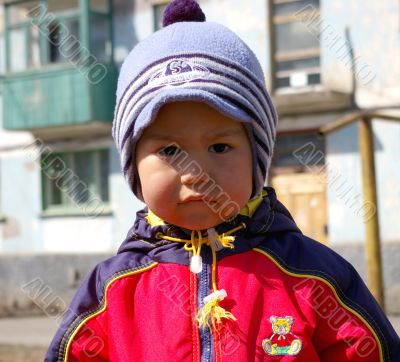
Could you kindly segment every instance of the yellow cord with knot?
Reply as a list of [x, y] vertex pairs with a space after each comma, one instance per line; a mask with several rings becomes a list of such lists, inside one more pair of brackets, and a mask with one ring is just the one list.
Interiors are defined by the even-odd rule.
[[[211, 328], [221, 324], [223, 319], [236, 321], [234, 315], [223, 308], [218, 304], [228, 295], [224, 289], [218, 291], [216, 280], [216, 268], [217, 262], [216, 251], [226, 248], [233, 249], [235, 237], [230, 235], [246, 227], [243, 222], [241, 225], [228, 231], [220, 235], [213, 229], [208, 229], [208, 237], [204, 238], [200, 230], [193, 230], [191, 234], [191, 240], [187, 240], [159, 234], [158, 237], [169, 241], [185, 243], [184, 249], [192, 253], [190, 265], [190, 270], [194, 273], [200, 273], [202, 269], [201, 249], [203, 244], [210, 246], [212, 254], [212, 293], [203, 299], [203, 305], [199, 310], [196, 318], [201, 328], [207, 327]], [[197, 232], [197, 240], [195, 237]]]

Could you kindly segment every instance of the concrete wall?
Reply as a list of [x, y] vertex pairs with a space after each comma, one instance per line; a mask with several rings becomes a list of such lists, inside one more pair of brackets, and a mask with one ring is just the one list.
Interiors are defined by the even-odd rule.
[[267, 1], [261, 0], [246, 1], [234, 0], [211, 0], [209, 1], [199, 1], [206, 16], [208, 21], [214, 21], [222, 24], [226, 26], [236, 33], [242, 39], [243, 39], [256, 55], [264, 71], [267, 85], [269, 85], [271, 80], [270, 47], [269, 28], [268, 24], [269, 20], [269, 10], [267, 5]]
[[[4, 13], [3, 7], [0, 7], [0, 77], [4, 72], [5, 65], [4, 52], [4, 40], [3, 35], [4, 23], [4, 19], [3, 21], [4, 16], [3, 11]], [[0, 87], [1, 89], [1, 85]], [[1, 119], [1, 115], [0, 117]]]
[[9, 315], [46, 314], [54, 317], [60, 315], [68, 306], [78, 286], [87, 273], [99, 262], [107, 258], [109, 254], [100, 254], [82, 255], [65, 253], [63, 254], [52, 254], [42, 255], [34, 254], [14, 254], [0, 256], [0, 317]]
[[[364, 221], [372, 214], [363, 212], [361, 168], [361, 161], [359, 153], [358, 132], [358, 126], [354, 124], [329, 135], [326, 142], [326, 153], [328, 184], [327, 190], [329, 223], [329, 242], [335, 244], [354, 242], [362, 243], [365, 238]], [[377, 120], [373, 120], [378, 201], [378, 211], [381, 235], [382, 240], [386, 242], [400, 242], [400, 225], [399, 221], [400, 199], [400, 169], [396, 165], [400, 165], [400, 123]], [[369, 207], [372, 213], [375, 208]]]
[[356, 59], [357, 99], [359, 106], [369, 108], [377, 106], [385, 106], [399, 103], [400, 95], [400, 60], [399, 31], [399, 21], [400, 3], [396, 0], [375, 1], [371, 0], [335, 0], [333, 1], [321, 1], [321, 47], [322, 75], [324, 86], [329, 89], [348, 92], [351, 88], [351, 70], [349, 52], [346, 45], [345, 28], [349, 27], [352, 45]]
[[1, 225], [3, 230], [0, 245], [0, 253], [21, 253], [42, 252], [46, 253], [59, 252], [105, 252], [114, 251], [123, 240], [129, 228], [133, 223], [136, 211], [144, 206], [136, 199], [128, 187], [120, 172], [118, 155], [115, 149], [111, 148], [109, 184], [110, 196], [110, 212], [103, 215], [94, 216], [83, 212], [73, 215], [45, 216], [42, 211], [40, 160], [38, 156], [32, 156], [37, 150], [27, 152], [15, 151], [2, 152], [0, 165], [2, 178], [0, 186], [1, 192], [1, 209], [5, 220]]
[[38, 165], [30, 160], [26, 153], [18, 152], [8, 152], [2, 159], [1, 166], [3, 175], [1, 184], [2, 192], [2, 206], [1, 208], [6, 219], [3, 230], [3, 242], [0, 247], [2, 252], [31, 250], [29, 251], [41, 251], [43, 247], [43, 241], [41, 237], [40, 222], [38, 218], [40, 214], [41, 202], [40, 181], [38, 169]]

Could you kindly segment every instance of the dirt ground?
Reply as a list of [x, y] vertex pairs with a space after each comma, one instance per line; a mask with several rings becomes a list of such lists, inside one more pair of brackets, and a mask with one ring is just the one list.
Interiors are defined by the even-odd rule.
[[43, 362], [46, 351], [46, 348], [31, 347], [23, 346], [14, 346], [0, 345], [0, 362]]

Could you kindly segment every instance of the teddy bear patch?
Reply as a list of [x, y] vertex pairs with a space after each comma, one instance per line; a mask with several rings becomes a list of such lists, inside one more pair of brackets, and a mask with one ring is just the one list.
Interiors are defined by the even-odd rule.
[[300, 339], [290, 331], [294, 322], [294, 318], [290, 316], [280, 317], [275, 316], [271, 316], [270, 319], [272, 326], [273, 333], [271, 337], [262, 341], [262, 346], [264, 351], [269, 355], [274, 356], [287, 355], [292, 356], [297, 355], [300, 351], [302, 347], [302, 343]]

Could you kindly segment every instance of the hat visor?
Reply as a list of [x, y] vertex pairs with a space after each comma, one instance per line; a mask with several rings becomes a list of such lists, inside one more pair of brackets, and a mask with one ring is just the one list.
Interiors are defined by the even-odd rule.
[[251, 123], [253, 119], [242, 109], [229, 101], [209, 92], [203, 90], [186, 88], [172, 89], [170, 88], [157, 94], [142, 110], [136, 120], [132, 136], [134, 141], [138, 139], [145, 128], [149, 126], [156, 118], [161, 107], [168, 103], [183, 101], [193, 101], [204, 102], [219, 112], [232, 119], [240, 122]]

